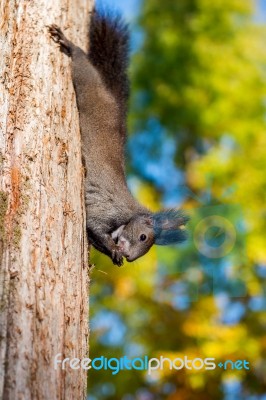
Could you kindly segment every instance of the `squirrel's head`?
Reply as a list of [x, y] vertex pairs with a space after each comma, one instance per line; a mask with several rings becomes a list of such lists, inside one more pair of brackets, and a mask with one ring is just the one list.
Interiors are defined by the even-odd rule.
[[133, 261], [147, 253], [153, 244], [164, 245], [179, 243], [186, 239], [186, 233], [183, 227], [189, 219], [182, 212], [175, 210], [168, 210], [160, 212], [137, 216], [131, 219], [127, 225], [120, 226], [117, 230], [112, 233], [112, 237], [115, 242], [124, 256], [129, 262]]
[[135, 260], [143, 255], [148, 252], [150, 248], [154, 243], [154, 233], [152, 221], [151, 216], [142, 215], [132, 218], [127, 225], [120, 226], [117, 230], [112, 233], [112, 237], [115, 242], [119, 248], [125, 258], [130, 262]]

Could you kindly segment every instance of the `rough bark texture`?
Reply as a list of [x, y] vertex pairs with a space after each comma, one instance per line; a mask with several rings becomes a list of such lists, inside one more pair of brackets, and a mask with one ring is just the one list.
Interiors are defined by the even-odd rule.
[[87, 291], [88, 287], [86, 235], [84, 230], [85, 214], [83, 196], [83, 182], [78, 115], [70, 73], [70, 60], [58, 50], [57, 46], [49, 37], [46, 26], [51, 23], [59, 24], [71, 39], [86, 49], [88, 23], [92, 0], [43, 0], [39, 1], [17, 0], [1, 0], [0, 5], [0, 239], [0, 340], [0, 398], [16, 400], [23, 399], [82, 399], [85, 393], [86, 375], [82, 370], [54, 369], [54, 356], [59, 352], [64, 357], [85, 357], [87, 352], [88, 320]]

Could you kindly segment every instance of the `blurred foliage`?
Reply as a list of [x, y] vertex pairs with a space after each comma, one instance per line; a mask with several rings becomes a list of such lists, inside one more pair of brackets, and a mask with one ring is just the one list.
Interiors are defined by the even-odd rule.
[[[245, 359], [250, 362], [250, 370], [188, 370], [172, 371], [165, 368], [150, 378], [143, 371], [123, 371], [114, 376], [110, 371], [89, 371], [89, 399], [118, 400], [158, 400], [265, 399], [266, 393], [266, 312], [265, 288], [266, 278], [266, 208], [265, 204], [266, 180], [266, 29], [254, 19], [256, 2], [249, 0], [163, 0], [146, 0], [138, 22], [143, 34], [142, 48], [132, 59], [132, 82], [133, 90], [129, 120], [131, 136], [129, 149], [132, 159], [130, 172], [143, 179], [130, 178], [130, 186], [142, 203], [154, 210], [161, 206], [160, 200], [170, 193], [172, 203], [177, 202], [176, 192], [170, 191], [171, 179], [168, 168], [172, 160], [175, 170], [173, 185], [186, 181], [187, 189], [183, 194], [184, 207], [191, 213], [190, 240], [180, 247], [154, 248], [140, 260], [120, 268], [114, 267], [106, 257], [94, 251], [92, 259], [95, 265], [92, 275], [91, 294], [91, 358], [103, 355], [107, 357], [165, 356], [170, 358], [183, 357], [215, 357], [218, 361]], [[237, 237], [232, 250], [218, 258], [209, 257], [197, 247], [195, 237], [200, 222], [213, 215], [223, 216], [236, 229]], [[164, 133], [164, 143], [174, 149], [173, 154], [163, 150], [159, 131]], [[159, 172], [168, 169], [168, 185], [163, 185], [167, 178]], [[214, 236], [223, 240], [223, 232], [217, 231]], [[213, 238], [205, 239], [211, 247]], [[134, 164], [136, 148], [139, 157]]]

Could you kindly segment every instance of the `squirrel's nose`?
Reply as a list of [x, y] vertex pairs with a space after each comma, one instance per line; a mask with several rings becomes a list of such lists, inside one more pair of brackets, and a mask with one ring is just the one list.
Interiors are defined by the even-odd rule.
[[122, 252], [124, 257], [128, 258], [130, 256], [128, 252], [127, 252], [125, 247], [121, 242], [119, 248], [121, 252]]
[[125, 258], [129, 258], [130, 256], [128, 252], [127, 253], [123, 247], [121, 247], [121, 252], [122, 250], [123, 255]]

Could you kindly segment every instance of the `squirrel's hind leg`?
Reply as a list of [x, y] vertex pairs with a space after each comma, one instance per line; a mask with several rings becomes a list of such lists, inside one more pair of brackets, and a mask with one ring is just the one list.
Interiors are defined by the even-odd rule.
[[60, 44], [60, 47], [62, 51], [66, 54], [70, 56], [72, 53], [73, 47], [74, 47], [73, 43], [66, 38], [62, 31], [60, 27], [59, 27], [55, 24], [51, 24], [53, 25], [49, 25], [48, 28], [50, 34], [53, 41]]

